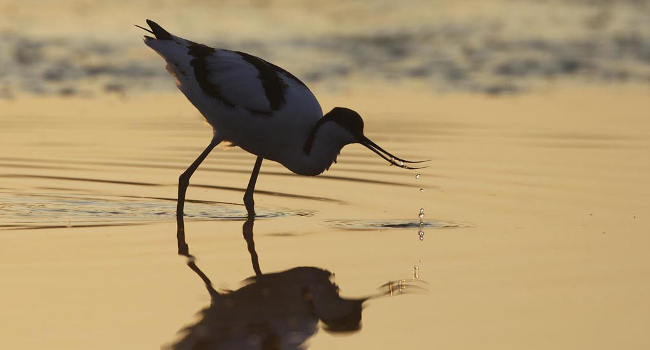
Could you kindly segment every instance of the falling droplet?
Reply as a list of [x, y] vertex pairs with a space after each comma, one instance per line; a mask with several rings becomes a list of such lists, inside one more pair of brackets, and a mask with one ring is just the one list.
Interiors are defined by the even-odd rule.
[[414, 279], [419, 279], [419, 266], [415, 265], [414, 267], [414, 271], [413, 273]]
[[415, 179], [419, 179], [421, 175], [419, 173], [415, 175]]
[[419, 238], [421, 241], [424, 240], [424, 231], [421, 230], [417, 233], [419, 234]]
[[423, 190], [425, 189], [421, 188], [418, 190], [422, 193], [425, 191]]
[[420, 241], [423, 241], [424, 239], [424, 235], [420, 235], [422, 236], [419, 236]]
[[425, 215], [424, 213], [424, 209], [422, 208], [421, 208], [418, 215], [420, 219], [423, 219]]

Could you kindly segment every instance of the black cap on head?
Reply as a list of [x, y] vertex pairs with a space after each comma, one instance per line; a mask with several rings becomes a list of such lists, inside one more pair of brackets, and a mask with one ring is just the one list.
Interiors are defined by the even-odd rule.
[[326, 114], [316, 123], [306, 141], [303, 149], [305, 154], [308, 155], [311, 153], [312, 146], [317, 133], [321, 126], [329, 122], [333, 122], [350, 132], [354, 136], [359, 139], [363, 139], [363, 133], [364, 123], [360, 115], [353, 110], [342, 107], [336, 107]]
[[363, 135], [364, 123], [360, 115], [355, 111], [351, 109], [342, 107], [335, 107], [326, 115], [329, 121], [335, 122], [352, 133], [353, 135], [358, 136]]

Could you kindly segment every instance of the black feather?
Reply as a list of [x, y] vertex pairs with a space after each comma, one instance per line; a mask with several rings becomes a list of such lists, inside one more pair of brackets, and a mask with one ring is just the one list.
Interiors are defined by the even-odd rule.
[[190, 65], [194, 68], [194, 72], [195, 78], [202, 90], [208, 95], [220, 101], [225, 105], [231, 107], [235, 107], [234, 103], [224, 97], [219, 86], [210, 81], [210, 72], [207, 65], [206, 58], [210, 57], [215, 51], [215, 49], [207, 46], [189, 41], [188, 50], [188, 54], [194, 58], [190, 61]]
[[156, 39], [161, 40], [172, 40], [173, 36], [168, 32], [156, 23], [155, 22], [148, 19], [146, 20], [147, 24], [151, 27], [152, 32], [156, 37]]
[[264, 60], [246, 53], [235, 51], [238, 54], [247, 62], [257, 69], [258, 73], [258, 78], [261, 82], [272, 111], [280, 109], [285, 104], [285, 100], [284, 96], [286, 92], [287, 86], [279, 75], [280, 72], [277, 67], [270, 64]]

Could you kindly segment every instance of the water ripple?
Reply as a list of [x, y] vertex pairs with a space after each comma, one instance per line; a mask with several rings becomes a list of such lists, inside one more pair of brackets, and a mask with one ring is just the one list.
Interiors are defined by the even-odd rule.
[[[103, 226], [138, 224], [157, 222], [168, 220], [175, 220], [176, 202], [161, 198], [142, 198], [65, 194], [30, 194], [0, 193], [1, 202], [0, 207], [0, 229], [14, 229], [37, 228]], [[220, 202], [194, 201], [187, 201], [185, 207], [185, 218], [191, 220], [245, 220], [247, 215], [245, 208], [241, 204]], [[257, 212], [259, 218], [268, 218], [290, 216], [310, 216], [311, 212], [259, 208]]]
[[[326, 224], [353, 230], [364, 230], [387, 229], [414, 229], [419, 228], [419, 221], [401, 220], [327, 220]], [[427, 228], [457, 228], [468, 227], [469, 225], [464, 223], [450, 222], [437, 220], [423, 222], [422, 227]]]

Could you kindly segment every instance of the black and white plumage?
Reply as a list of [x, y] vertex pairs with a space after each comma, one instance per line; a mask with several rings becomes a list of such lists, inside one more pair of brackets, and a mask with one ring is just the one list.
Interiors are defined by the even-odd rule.
[[145, 43], [167, 61], [167, 69], [176, 79], [177, 86], [201, 113], [214, 130], [213, 138], [209, 146], [180, 178], [178, 215], [181, 216], [186, 187], [191, 175], [214, 147], [222, 141], [226, 141], [258, 156], [244, 200], [250, 215], [254, 213], [252, 194], [259, 169], [263, 158], [279, 162], [296, 174], [315, 176], [328, 169], [344, 146], [351, 143], [361, 143], [394, 165], [409, 169], [404, 163], [416, 163], [397, 158], [381, 148], [363, 135], [363, 121], [357, 113], [349, 109], [338, 107], [324, 115], [318, 101], [306, 85], [289, 72], [260, 58], [242, 52], [213, 48], [184, 39], [171, 34], [153, 21], [146, 20], [151, 30], [141, 27], [156, 37], [145, 36]]

